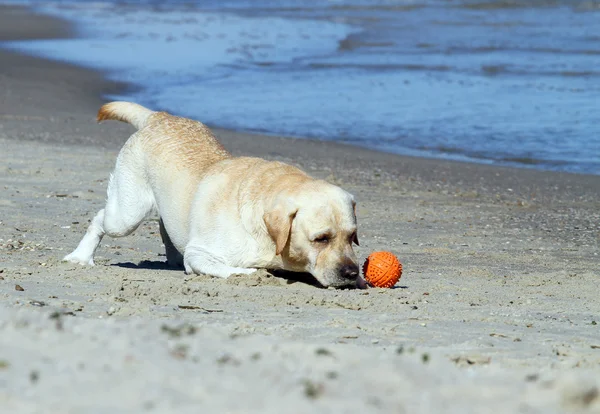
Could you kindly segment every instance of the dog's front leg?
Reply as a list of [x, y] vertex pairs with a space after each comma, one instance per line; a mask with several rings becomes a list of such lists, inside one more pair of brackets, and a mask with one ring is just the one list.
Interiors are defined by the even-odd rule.
[[230, 266], [225, 263], [223, 259], [216, 256], [199, 246], [190, 243], [185, 247], [184, 258], [184, 265], [186, 274], [205, 274], [217, 277], [226, 278], [233, 274], [250, 274], [256, 271], [256, 269], [250, 268], [243, 268]]

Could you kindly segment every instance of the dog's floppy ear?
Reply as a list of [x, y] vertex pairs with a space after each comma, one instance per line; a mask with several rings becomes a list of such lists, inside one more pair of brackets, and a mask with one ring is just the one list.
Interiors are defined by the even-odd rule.
[[[356, 215], [356, 202], [353, 197], [352, 200], [352, 202], [354, 215], [355, 221], [357, 220]], [[352, 241], [358, 246], [359, 246], [359, 242], [357, 234], [357, 232], [355, 232], [353, 236], [353, 240]]]
[[353, 242], [358, 246], [360, 246], [357, 234], [357, 232], [355, 232], [353, 236]]
[[268, 233], [276, 245], [276, 254], [279, 256], [287, 244], [290, 237], [292, 223], [297, 213], [298, 209], [289, 202], [277, 203], [274, 208], [264, 213], [263, 217]]

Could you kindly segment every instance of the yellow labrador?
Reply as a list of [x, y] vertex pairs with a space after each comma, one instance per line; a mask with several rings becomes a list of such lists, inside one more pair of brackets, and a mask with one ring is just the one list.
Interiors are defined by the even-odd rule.
[[163, 112], [155, 112], [134, 103], [114, 102], [102, 106], [98, 114], [98, 121], [110, 119], [127, 122], [139, 129], [126, 142], [120, 152], [108, 186], [106, 207], [98, 212], [77, 248], [63, 260], [92, 266], [94, 253], [105, 233], [114, 238], [129, 235], [145, 220], [156, 215], [160, 216], [160, 229], [169, 265], [184, 266], [186, 273], [200, 273], [225, 278], [233, 274], [249, 274], [260, 268], [311, 273], [322, 285], [335, 287], [363, 285], [352, 243], [358, 244], [355, 202], [352, 195], [337, 186], [312, 178], [298, 168], [282, 163], [247, 157], [232, 157], [202, 123]]

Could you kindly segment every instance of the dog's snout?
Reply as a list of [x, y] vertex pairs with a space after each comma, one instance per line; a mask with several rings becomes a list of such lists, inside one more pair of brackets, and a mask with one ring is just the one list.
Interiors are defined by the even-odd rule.
[[342, 278], [349, 279], [353, 280], [357, 278], [359, 274], [359, 270], [357, 265], [355, 264], [346, 264], [341, 267], [339, 273]]

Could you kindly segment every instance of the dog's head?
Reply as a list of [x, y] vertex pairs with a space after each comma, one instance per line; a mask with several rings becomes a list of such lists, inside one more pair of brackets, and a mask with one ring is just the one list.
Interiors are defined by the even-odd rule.
[[318, 180], [305, 183], [279, 196], [263, 217], [268, 231], [276, 246], [276, 254], [281, 256], [286, 270], [311, 273], [323, 286], [343, 287], [356, 285], [359, 279], [359, 270], [356, 256], [353, 250], [353, 243], [358, 245], [357, 224], [355, 210], [356, 204], [352, 195], [338, 187], [323, 181]]

